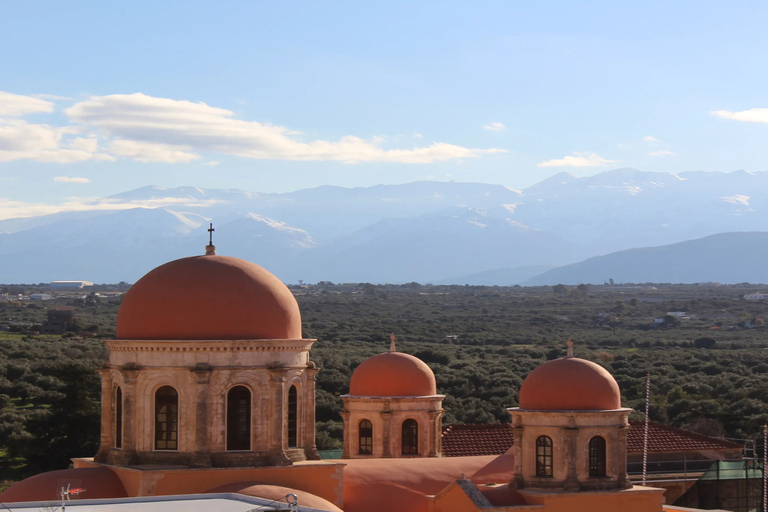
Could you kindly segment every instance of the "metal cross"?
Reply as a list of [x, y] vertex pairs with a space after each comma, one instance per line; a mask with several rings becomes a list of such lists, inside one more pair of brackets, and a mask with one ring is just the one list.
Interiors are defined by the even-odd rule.
[[209, 224], [209, 229], [207, 230], [209, 233], [209, 245], [213, 245], [212, 242], [212, 235], [215, 230], [212, 226], [212, 223]]

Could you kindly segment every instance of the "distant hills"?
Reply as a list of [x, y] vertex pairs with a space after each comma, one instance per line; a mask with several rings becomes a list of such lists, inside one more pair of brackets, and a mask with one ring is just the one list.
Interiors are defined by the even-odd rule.
[[218, 253], [237, 256], [262, 264], [286, 282], [332, 282], [498, 284], [566, 284], [615, 282], [768, 282], [768, 271], [763, 271], [768, 234], [760, 232], [768, 226], [768, 173], [657, 173], [619, 168], [584, 179], [562, 172], [520, 192], [500, 185], [448, 182], [424, 182], [363, 188], [321, 187], [282, 194], [265, 194], [239, 190], [145, 187], [106, 198], [115, 209], [60, 213], [36, 218], [0, 220], [0, 283], [15, 283], [75, 279], [103, 282], [135, 281], [151, 268], [171, 259], [203, 253], [209, 221], [214, 223]]

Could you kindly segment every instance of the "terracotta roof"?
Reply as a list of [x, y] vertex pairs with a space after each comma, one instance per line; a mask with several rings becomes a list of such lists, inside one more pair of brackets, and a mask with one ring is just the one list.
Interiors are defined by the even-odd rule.
[[[649, 452], [678, 452], [703, 450], [742, 449], [741, 445], [732, 442], [653, 422], [649, 422]], [[644, 441], [644, 422], [630, 422], [630, 429], [627, 439], [627, 453], [642, 453]]]
[[511, 425], [507, 423], [498, 424], [456, 424], [447, 426], [443, 429], [442, 444], [443, 455], [447, 457], [487, 455], [501, 455], [514, 445], [514, 436]]
[[[507, 423], [499, 424], [457, 424], [444, 427], [442, 440], [443, 456], [448, 457], [482, 455], [499, 455], [504, 453], [514, 445], [514, 438], [511, 425]], [[649, 452], [676, 452], [706, 450], [741, 449], [741, 445], [728, 441], [649, 421]], [[627, 438], [627, 453], [642, 453], [644, 438], [644, 422], [631, 422]]]

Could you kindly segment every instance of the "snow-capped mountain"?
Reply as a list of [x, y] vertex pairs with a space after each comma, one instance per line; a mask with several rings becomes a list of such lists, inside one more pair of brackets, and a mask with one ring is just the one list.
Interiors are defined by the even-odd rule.
[[504, 270], [500, 275], [530, 277], [531, 269], [567, 265], [595, 256], [640, 247], [662, 246], [722, 233], [768, 230], [768, 173], [725, 173], [689, 172], [677, 174], [646, 172], [633, 169], [616, 169], [586, 178], [562, 172], [520, 192], [501, 185], [429, 181], [361, 188], [326, 186], [282, 194], [219, 189], [145, 187], [97, 200], [98, 208], [87, 211], [57, 213], [38, 218], [0, 220], [0, 282], [38, 282], [56, 279], [84, 279], [99, 282], [136, 281], [144, 272], [172, 258], [203, 253], [209, 221], [214, 223], [218, 253], [242, 257], [266, 266], [285, 281], [444, 282], [457, 276], [491, 276], [495, 270]]

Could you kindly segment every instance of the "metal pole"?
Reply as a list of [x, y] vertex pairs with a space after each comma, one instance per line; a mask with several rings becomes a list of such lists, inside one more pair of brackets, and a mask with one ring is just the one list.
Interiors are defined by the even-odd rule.
[[647, 479], [647, 466], [648, 448], [649, 426], [649, 417], [650, 395], [650, 371], [647, 375], [646, 390], [645, 419], [644, 441], [643, 456], [643, 470], [642, 485], [645, 486]]
[[768, 512], [768, 471], [766, 471], [766, 462], [768, 459], [766, 456], [766, 452], [768, 451], [768, 424], [764, 425], [763, 448], [763, 512]]

